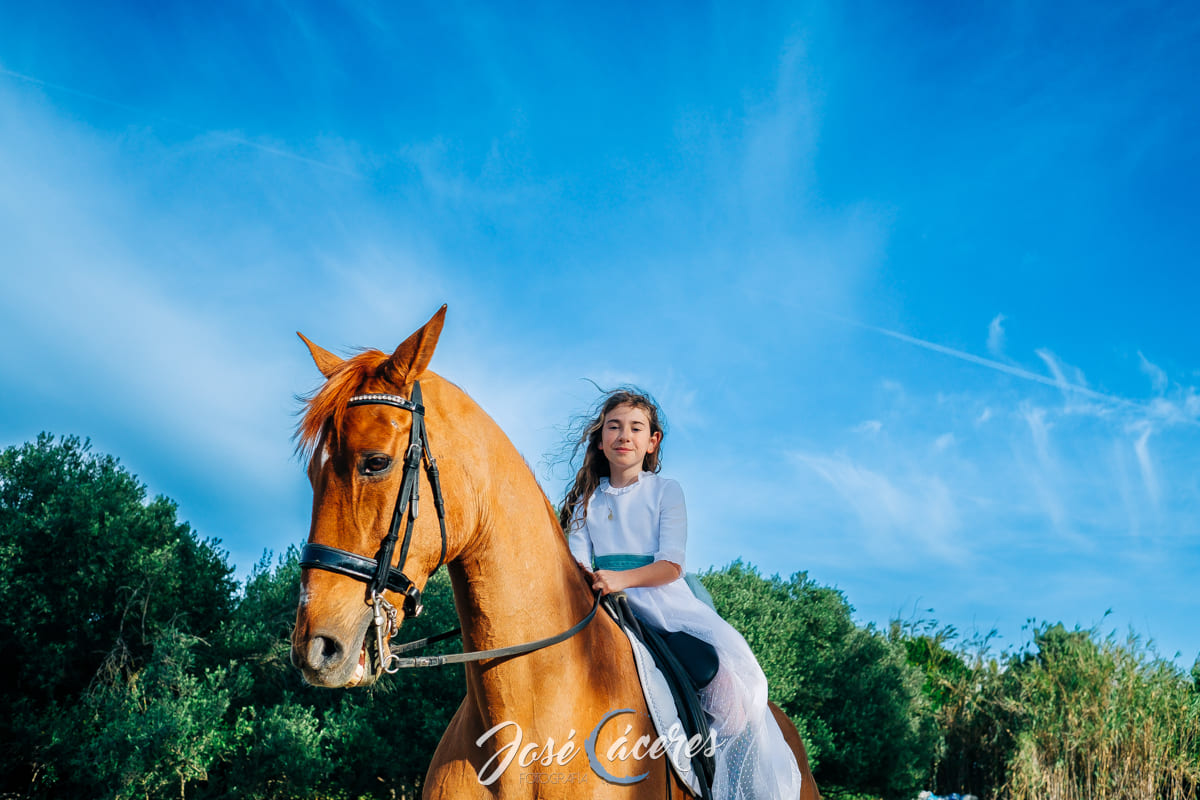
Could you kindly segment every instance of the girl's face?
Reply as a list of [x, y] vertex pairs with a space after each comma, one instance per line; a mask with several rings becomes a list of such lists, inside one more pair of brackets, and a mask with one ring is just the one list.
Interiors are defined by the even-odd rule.
[[661, 432], [652, 432], [648, 414], [644, 409], [627, 404], [622, 404], [611, 410], [605, 417], [602, 427], [599, 448], [608, 460], [614, 473], [626, 471], [636, 468], [640, 470], [646, 455], [655, 451], [662, 437]]

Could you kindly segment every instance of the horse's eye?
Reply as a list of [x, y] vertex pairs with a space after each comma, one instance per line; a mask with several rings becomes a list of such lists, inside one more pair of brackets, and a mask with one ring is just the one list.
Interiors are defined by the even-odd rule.
[[363, 463], [363, 470], [364, 474], [370, 475], [379, 473], [387, 469], [391, 464], [391, 458], [385, 455], [380, 455], [376, 455], [368, 456]]

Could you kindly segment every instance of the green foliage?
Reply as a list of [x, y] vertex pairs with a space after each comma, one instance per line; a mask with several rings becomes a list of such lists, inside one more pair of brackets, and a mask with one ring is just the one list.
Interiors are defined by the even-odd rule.
[[46, 751], [47, 772], [39, 783], [56, 788], [55, 795], [117, 799], [161, 796], [171, 790], [182, 794], [187, 783], [206, 779], [209, 768], [226, 743], [220, 727], [231, 702], [223, 670], [199, 673], [193, 669], [192, 649], [196, 640], [175, 630], [167, 630], [155, 637], [153, 654], [144, 666], [132, 671], [116, 668], [100, 677], [78, 704], [60, 708], [50, 727], [51, 739]]
[[[0, 796], [113, 800], [174, 796], [199, 800], [354, 799], [414, 796], [436, 746], [464, 694], [463, 667], [405, 671], [367, 689], [334, 692], [307, 686], [290, 663], [290, 642], [300, 578], [297, 549], [259, 561], [240, 592], [216, 542], [199, 540], [166, 498], [147, 499], [145, 488], [112, 457], [93, 455], [86, 441], [46, 436], [0, 454], [0, 708]], [[928, 623], [893, 624], [888, 633], [853, 624], [852, 609], [840, 592], [814, 584], [803, 572], [782, 581], [738, 562], [702, 577], [723, 616], [744, 634], [767, 674], [772, 697], [798, 725], [823, 792], [832, 800], [911, 798], [932, 779], [938, 792], [967, 791], [988, 799], [1196, 800], [1200, 789], [1200, 659], [1187, 674], [1131, 637], [1124, 642], [1056, 624], [1036, 626], [1028, 649], [995, 657], [985, 640], [960, 644], [955, 630]], [[403, 626], [401, 638], [416, 638], [457, 626], [450, 580], [442, 570], [425, 586], [426, 615]]]
[[767, 675], [772, 699], [795, 721], [806, 744], [818, 783], [891, 797], [915, 797], [934, 759], [939, 740], [925, 695], [921, 691], [923, 675], [907, 662], [905, 647], [871, 627], [861, 628], [853, 624], [852, 609], [839, 591], [817, 585], [802, 572], [785, 581], [777, 576], [767, 579], [739, 561], [702, 577], [722, 616], [743, 634]]
[[820, 790], [823, 800], [882, 800], [877, 794], [871, 793], [863, 793], [841, 788], [841, 787], [829, 785], [821, 785]]
[[903, 644], [909, 663], [920, 668], [924, 674], [923, 690], [930, 700], [932, 712], [936, 713], [954, 699], [949, 687], [970, 675], [972, 671], [960, 654], [948, 648], [958, 634], [952, 626], [936, 630], [936, 623], [923, 625], [924, 630], [918, 633], [897, 622], [892, 623], [890, 637]]
[[285, 697], [262, 709], [246, 704], [239, 709], [234, 728], [234, 745], [224, 769], [214, 781], [212, 797], [273, 798], [278, 797], [301, 798], [318, 797], [334, 769], [334, 762], [330, 755], [330, 742], [339, 731], [326, 725], [313, 707]]
[[[140, 675], [154, 657], [158, 632], [176, 630], [203, 637], [233, 608], [232, 574], [215, 542], [200, 542], [176, 516], [176, 506], [164, 497], [147, 500], [145, 488], [112, 457], [93, 455], [87, 442], [41, 434], [36, 441], [0, 452], [0, 608], [0, 642], [4, 643], [5, 657], [0, 663], [0, 705], [10, 710], [0, 720], [0, 789], [22, 787], [51, 773], [44, 754], [62, 743], [51, 740], [45, 718], [60, 718], [83, 700], [90, 686], [109, 675]], [[95, 713], [103, 715], [104, 691], [89, 695]]]
[[905, 624], [893, 623], [891, 636], [905, 644], [910, 662], [921, 669], [925, 676], [923, 688], [929, 698], [942, 739], [932, 771], [935, 785], [943, 794], [954, 791], [987, 797], [1005, 780], [1008, 754], [1012, 745], [1012, 726], [1010, 716], [996, 700], [1007, 677], [1004, 665], [985, 657], [991, 635], [964, 645], [958, 641], [954, 627], [938, 628], [935, 622]]

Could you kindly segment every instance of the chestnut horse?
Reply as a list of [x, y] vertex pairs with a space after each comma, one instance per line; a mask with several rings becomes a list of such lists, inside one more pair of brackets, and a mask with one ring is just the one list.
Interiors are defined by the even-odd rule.
[[[444, 320], [445, 306], [390, 355], [372, 349], [343, 360], [303, 338], [327, 383], [308, 401], [297, 436], [309, 457], [308, 474], [315, 494], [308, 549], [346, 555], [362, 564], [377, 556], [393, 517], [404, 517], [397, 501], [406, 461], [413, 464], [418, 493], [425, 496], [408, 542], [387, 561], [419, 591], [442, 561], [449, 570], [465, 650], [478, 651], [526, 643], [561, 633], [584, 621], [595, 604], [590, 582], [571, 557], [554, 510], [522, 457], [493, 420], [457, 386], [427, 370]], [[687, 795], [663, 756], [644, 746], [655, 739], [627, 639], [602, 611], [574, 636], [526, 654], [466, 663], [467, 693], [440, 742], [426, 775], [424, 798], [682, 798]], [[329, 687], [361, 685], [376, 681], [389, 657], [379, 651], [374, 609], [389, 608], [400, 620], [418, 607], [395, 582], [379, 590], [383, 601], [370, 606], [369, 575], [353, 576], [312, 564], [304, 568], [291, 656], [309, 683]], [[422, 421], [438, 457], [445, 500], [444, 528], [430, 507], [436, 489], [418, 468], [421, 438], [411, 429]], [[800, 738], [790, 720], [771, 706], [802, 769], [804, 800], [819, 798]], [[411, 405], [418, 379], [424, 409]]]

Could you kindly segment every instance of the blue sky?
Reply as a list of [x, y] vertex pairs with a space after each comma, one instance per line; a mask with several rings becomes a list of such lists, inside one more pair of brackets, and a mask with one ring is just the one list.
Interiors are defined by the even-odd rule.
[[295, 330], [336, 351], [360, 345], [391, 349], [445, 301], [450, 314], [433, 368], [462, 385], [500, 422], [558, 500], [567, 474], [550, 463], [567, 419], [593, 402], [591, 384], [639, 383], [659, 396], [670, 423], [664, 466], [689, 496], [691, 569], [744, 559], [769, 574], [802, 571], [845, 592], [863, 622], [928, 615], [965, 631], [998, 629], [1000, 647], [1021, 644], [1029, 618], [1138, 634], [1189, 667], [1200, 651], [1200, 591], [1200, 339], [1195, 330], [1197, 291], [1200, 10], [1186, 3], [833, 3], [548, 5], [448, 3], [85, 4], [44, 2], [0, 10], [0, 443], [19, 444], [42, 431], [87, 436], [168, 497], [203, 536], [220, 537], [240, 571], [306, 536], [311, 496], [291, 443], [295, 399], [319, 378]]

